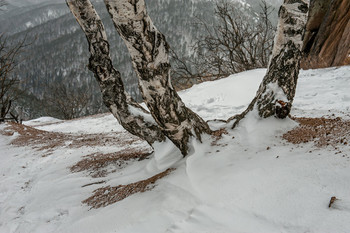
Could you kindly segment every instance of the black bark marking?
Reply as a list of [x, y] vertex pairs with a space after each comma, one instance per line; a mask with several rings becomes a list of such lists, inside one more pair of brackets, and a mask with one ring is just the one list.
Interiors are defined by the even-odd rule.
[[282, 119], [286, 118], [289, 114], [291, 110], [291, 104], [287, 102], [285, 102], [281, 100], [277, 100], [275, 106], [275, 113], [276, 117]]

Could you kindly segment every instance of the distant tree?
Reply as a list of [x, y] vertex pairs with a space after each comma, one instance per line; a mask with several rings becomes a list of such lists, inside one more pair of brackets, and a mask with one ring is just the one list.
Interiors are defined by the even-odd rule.
[[[1, 7], [7, 4], [5, 1], [6, 0], [0, 0], [0, 7]], [[1, 10], [1, 9], [0, 8], [0, 10]]]
[[[134, 68], [139, 78], [139, 85], [145, 103], [150, 111], [150, 114], [129, 98], [124, 89], [119, 72], [113, 67], [110, 57], [109, 45], [104, 27], [100, 18], [89, 0], [66, 0], [67, 4], [83, 30], [88, 41], [90, 54], [89, 68], [94, 74], [100, 85], [104, 101], [106, 105], [127, 131], [144, 139], [152, 145], [155, 141], [164, 141], [166, 137], [170, 140], [179, 148], [183, 155], [187, 155], [190, 151], [189, 142], [191, 138], [201, 141], [201, 134], [206, 133], [211, 133], [211, 129], [203, 119], [186, 107], [172, 86], [170, 77], [169, 48], [164, 35], [159, 32], [148, 15], [144, 0], [104, 0], [105, 4], [117, 31], [124, 41], [129, 51]], [[307, 2], [303, 0], [285, 0], [279, 11], [280, 20], [274, 46], [267, 73], [254, 99], [247, 110], [239, 117], [235, 117], [235, 124], [256, 106], [261, 117], [268, 117], [274, 115], [282, 119], [289, 113], [294, 96], [299, 69], [302, 41], [308, 8]]]
[[20, 93], [19, 87], [20, 81], [18, 77], [12, 74], [19, 63], [18, 56], [26, 45], [25, 39], [16, 44], [12, 44], [7, 40], [9, 39], [2, 34], [0, 36], [0, 121], [3, 121], [9, 113], [16, 121], [18, 116], [17, 117], [14, 113], [10, 112], [14, 102], [18, 97]]
[[62, 83], [50, 84], [45, 93], [43, 100], [46, 104], [49, 111], [49, 115], [53, 113], [55, 117], [59, 117], [65, 119], [71, 119], [76, 118], [82, 116], [83, 112], [86, 111], [86, 107], [89, 102], [91, 98], [91, 93], [82, 88], [71, 88]]
[[205, 35], [195, 39], [194, 48], [195, 53], [194, 58], [188, 59], [180, 58], [173, 51], [173, 58], [175, 61], [175, 66], [174, 70], [175, 74], [178, 79], [213, 79], [221, 77], [225, 77], [231, 74], [257, 68], [267, 67], [272, 49], [275, 28], [270, 20], [270, 16], [273, 10], [264, 0], [261, 0], [260, 7], [260, 12], [255, 12], [251, 15], [237, 8], [237, 5], [227, 1], [220, 1], [216, 3], [215, 16], [216, 21], [213, 23], [208, 22], [204, 19], [199, 19], [198, 23], [200, 27], [205, 29]]

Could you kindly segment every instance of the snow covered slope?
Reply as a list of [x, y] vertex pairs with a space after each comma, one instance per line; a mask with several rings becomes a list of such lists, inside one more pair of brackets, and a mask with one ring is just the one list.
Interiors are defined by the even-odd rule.
[[[206, 82], [184, 91], [180, 94], [187, 105], [198, 113], [207, 120], [216, 118], [225, 119], [242, 112], [254, 97], [260, 83], [265, 73], [266, 69], [256, 69], [258, 70], [248, 71], [233, 75], [227, 78], [212, 82]], [[292, 115], [302, 116], [321, 116], [329, 113], [329, 111], [336, 112], [350, 112], [350, 107], [349, 103], [350, 99], [350, 67], [341, 67], [339, 68], [329, 68], [325, 69], [301, 71], [293, 107]]]
[[[85, 118], [62, 122], [51, 118], [44, 118], [24, 123], [42, 131], [24, 127], [14, 130], [8, 125], [0, 124], [0, 203], [0, 233], [55, 232], [90, 233], [101, 232], [155, 233], [160, 232], [183, 233], [223, 232], [232, 233], [249, 232], [253, 233], [290, 232], [350, 232], [350, 144], [343, 143], [336, 146], [317, 147], [312, 142], [294, 145], [280, 137], [298, 124], [290, 119], [278, 120], [273, 118], [262, 120], [251, 114], [234, 130], [223, 124], [215, 123], [214, 127], [227, 127], [221, 138], [206, 137], [203, 144], [194, 141], [191, 155], [183, 159], [177, 151], [168, 144], [156, 145], [156, 155], [143, 160], [131, 159], [124, 163], [109, 163], [103, 174], [87, 169], [79, 172], [69, 169], [80, 161], [91, 157], [98, 161], [99, 155], [109, 156], [120, 151], [150, 150], [146, 144], [125, 133], [114, 118], [108, 113]], [[292, 115], [317, 117], [325, 116], [349, 119], [350, 94], [350, 67], [301, 71]], [[180, 93], [186, 104], [206, 119], [227, 118], [242, 111], [254, 96], [265, 70], [259, 69], [230, 76], [226, 79], [200, 84]], [[120, 201], [101, 208], [93, 208], [81, 202], [94, 194], [94, 190], [108, 186], [112, 187], [129, 184], [152, 177], [170, 167], [175, 169], [170, 174], [155, 182], [156, 186], [150, 191], [136, 193]], [[107, 198], [114, 198], [108, 194], [115, 189], [106, 189], [101, 195]], [[329, 209], [329, 201], [334, 195], [337, 199]]]

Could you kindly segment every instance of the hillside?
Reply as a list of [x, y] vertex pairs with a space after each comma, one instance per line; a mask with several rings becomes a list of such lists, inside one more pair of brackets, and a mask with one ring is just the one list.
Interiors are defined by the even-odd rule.
[[[193, 141], [191, 155], [185, 158], [168, 143], [155, 145], [156, 154], [150, 154], [150, 148], [142, 141], [126, 133], [110, 114], [103, 114], [67, 121], [47, 117], [24, 122], [24, 125], [0, 124], [0, 233], [29, 232], [45, 233], [54, 232], [90, 233], [101, 232], [135, 233], [180, 232], [223, 232], [228, 233], [255, 232], [350, 232], [349, 168], [350, 164], [350, 97], [349, 93], [350, 67], [301, 71], [292, 115], [294, 120], [260, 119], [252, 113], [233, 130], [227, 125], [219, 121], [209, 121], [212, 129], [222, 129], [214, 136], [204, 138], [203, 144]], [[242, 111], [254, 96], [265, 70], [259, 69], [233, 75], [225, 79], [200, 84], [180, 93], [185, 103], [206, 120], [227, 118]]]
[[[45, 103], [44, 92], [51, 93], [50, 87], [61, 84], [66, 85], [72, 92], [78, 88], [93, 94], [89, 106], [89, 112], [101, 112], [102, 104], [100, 92], [92, 73], [88, 71], [87, 66], [89, 57], [87, 43], [84, 35], [65, 3], [59, 0], [47, 0], [33, 1], [17, 0], [13, 2], [9, 1], [9, 10], [0, 12], [0, 32], [10, 36], [10, 41], [17, 41], [27, 37], [27, 41], [33, 43], [31, 46], [27, 47], [19, 59], [23, 60], [15, 73], [23, 80], [22, 87], [30, 96], [26, 96], [19, 104], [26, 120], [47, 114], [42, 107]], [[210, 22], [214, 20], [214, 1], [204, 0], [191, 1], [185, 0], [163, 0], [161, 1], [147, 1], [149, 13], [157, 27], [166, 37], [172, 49], [178, 53], [180, 57], [192, 55], [191, 47], [193, 39], [202, 36], [204, 30], [195, 24], [197, 16]], [[110, 42], [114, 64], [122, 74], [126, 89], [132, 96], [140, 100], [137, 85], [137, 79], [132, 69], [130, 58], [123, 43], [115, 31], [110, 18], [101, 0], [92, 1], [100, 15], [106, 27], [106, 31]], [[243, 12], [252, 9], [258, 9], [259, 5], [257, 1], [247, 0], [243, 1], [234, 1]], [[268, 0], [277, 8], [281, 0]], [[274, 13], [276, 19], [277, 9]], [[245, 6], [243, 9], [241, 2]]]

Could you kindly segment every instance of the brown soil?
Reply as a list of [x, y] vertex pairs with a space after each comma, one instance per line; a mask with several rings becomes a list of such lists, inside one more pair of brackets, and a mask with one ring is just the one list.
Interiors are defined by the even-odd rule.
[[283, 135], [283, 138], [289, 142], [296, 144], [311, 142], [313, 142], [317, 147], [330, 146], [336, 147], [340, 145], [348, 145], [350, 142], [350, 121], [342, 119], [338, 117], [334, 119], [320, 118], [293, 118], [295, 121], [299, 122], [299, 126], [290, 131]]
[[17, 146], [31, 146], [40, 150], [48, 150], [48, 152], [52, 152], [54, 148], [61, 147], [65, 146], [71, 148], [79, 148], [85, 146], [116, 146], [116, 147], [128, 145], [141, 140], [136, 137], [132, 135], [125, 132], [109, 134], [82, 134], [78, 135], [53, 132], [49, 132], [41, 130], [36, 129], [32, 127], [20, 124], [14, 123], [6, 123], [9, 125], [5, 129], [0, 131], [0, 133], [7, 136], [11, 136], [16, 133], [19, 135], [10, 143]]
[[148, 191], [155, 187], [155, 182], [160, 179], [166, 176], [175, 169], [168, 169], [163, 172], [144, 180], [129, 184], [125, 185], [121, 185], [114, 187], [108, 186], [96, 189], [93, 195], [81, 202], [88, 205], [92, 208], [99, 208], [104, 207], [122, 200], [136, 193]]
[[211, 136], [213, 140], [211, 144], [211, 146], [216, 146], [221, 144], [218, 144], [218, 142], [221, 138], [222, 140], [222, 135], [225, 134], [227, 135], [228, 133], [226, 129], [224, 128], [222, 128], [218, 130], [212, 132]]
[[70, 168], [71, 172], [75, 172], [88, 171], [93, 178], [104, 177], [115, 170], [107, 172], [109, 171], [105, 168], [110, 165], [114, 165], [117, 168], [123, 168], [129, 162], [127, 161], [136, 160], [140, 161], [148, 158], [152, 151], [146, 150], [126, 149], [121, 151], [113, 153], [108, 154], [96, 153], [85, 156], [84, 155], [84, 159], [83, 159]]

